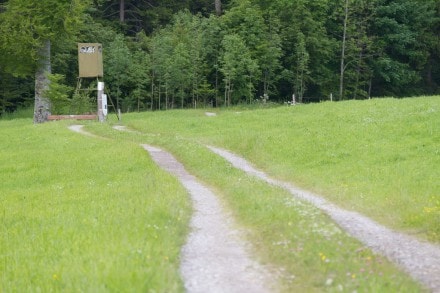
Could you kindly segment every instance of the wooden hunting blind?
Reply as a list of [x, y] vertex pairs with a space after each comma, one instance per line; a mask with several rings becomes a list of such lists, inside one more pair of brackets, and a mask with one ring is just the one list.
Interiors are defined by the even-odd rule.
[[103, 77], [103, 66], [102, 49], [102, 45], [98, 43], [78, 43], [78, 52], [79, 74], [79, 78], [84, 78]]
[[100, 81], [99, 77], [103, 78], [103, 65], [102, 48], [102, 44], [98, 43], [78, 43], [78, 53], [79, 75], [77, 87], [77, 93], [81, 88], [81, 82], [83, 78], [96, 78], [97, 82], [97, 112], [98, 120], [101, 122], [105, 121], [107, 114], [107, 95], [104, 94], [104, 82]]

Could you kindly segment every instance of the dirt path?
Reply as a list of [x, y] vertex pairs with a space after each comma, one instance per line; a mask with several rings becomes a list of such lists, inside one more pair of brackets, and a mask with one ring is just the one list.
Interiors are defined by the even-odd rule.
[[98, 137], [93, 134], [89, 132], [83, 130], [84, 125], [70, 125], [72, 126], [67, 127], [71, 130], [75, 132], [77, 132], [87, 136], [94, 137]]
[[[248, 253], [249, 248], [242, 238], [242, 233], [237, 229], [231, 216], [224, 211], [216, 196], [193, 176], [186, 171], [183, 165], [176, 160], [172, 155], [158, 148], [147, 145], [142, 145], [156, 163], [166, 171], [176, 176], [190, 194], [193, 202], [194, 212], [190, 225], [192, 230], [181, 253], [181, 272], [185, 288], [187, 292], [233, 293], [250, 292], [256, 293], [273, 292], [276, 285], [273, 277], [267, 269], [252, 259]], [[89, 136], [96, 136], [82, 129], [83, 125], [72, 125], [68, 129]], [[121, 131], [129, 131], [123, 126], [118, 126], [114, 129]]]
[[421, 241], [407, 235], [393, 231], [358, 213], [342, 209], [319, 196], [296, 187], [289, 183], [276, 180], [269, 177], [263, 172], [256, 169], [244, 159], [226, 150], [210, 146], [210, 150], [226, 159], [235, 167], [255, 176], [271, 184], [285, 188], [293, 195], [297, 198], [311, 203], [326, 213], [336, 222], [351, 235], [358, 239], [374, 251], [383, 255], [398, 265], [415, 279], [434, 292], [440, 292], [440, 247], [436, 245]]
[[195, 211], [191, 221], [191, 232], [186, 244], [182, 250], [182, 256], [181, 271], [187, 292], [270, 292], [270, 277], [263, 267], [251, 259], [247, 252], [246, 245], [240, 237], [240, 231], [235, 229], [232, 217], [225, 212], [214, 194], [194, 177], [187, 172], [182, 164], [177, 161], [172, 155], [160, 149], [147, 145], [143, 145], [157, 164], [166, 171], [176, 176], [182, 184], [190, 193]]
[[[158, 148], [147, 145], [142, 145], [156, 163], [166, 171], [176, 176], [190, 194], [193, 202], [194, 212], [190, 225], [192, 230], [185, 245], [182, 249], [181, 256], [181, 271], [186, 292], [234, 293], [249, 292], [257, 293], [272, 292], [275, 287], [274, 279], [266, 268], [250, 258], [246, 242], [242, 238], [242, 233], [237, 229], [231, 216], [224, 211], [216, 196], [193, 176], [186, 171], [183, 165], [170, 154]], [[96, 136], [84, 130], [82, 125], [71, 125], [69, 129], [84, 135]], [[129, 131], [123, 126], [117, 126], [113, 128], [120, 131]]]
[[[198, 182], [196, 178], [188, 173], [183, 166], [168, 153], [156, 148], [147, 145], [143, 145], [157, 164], [167, 171], [175, 175], [190, 193], [194, 204], [195, 213], [191, 221], [192, 231], [185, 246], [182, 250], [182, 259], [181, 270], [187, 292], [269, 292], [273, 283], [267, 270], [250, 258], [246, 248], [246, 244], [241, 240], [239, 231], [235, 229], [232, 218], [223, 210], [216, 197], [210, 190]], [[208, 146], [210, 150], [226, 159], [235, 167], [261, 179], [271, 184], [285, 188], [297, 198], [311, 203], [326, 213], [347, 232], [378, 253], [384, 255], [433, 292], [440, 292], [440, 247], [391, 230], [358, 213], [345, 210], [329, 202], [320, 196], [296, 187], [290, 183], [277, 180], [271, 178], [263, 172], [256, 169], [248, 162], [242, 158], [224, 149]], [[80, 126], [70, 126], [71, 130], [92, 135], [82, 130]], [[126, 130], [121, 127], [117, 130]]]

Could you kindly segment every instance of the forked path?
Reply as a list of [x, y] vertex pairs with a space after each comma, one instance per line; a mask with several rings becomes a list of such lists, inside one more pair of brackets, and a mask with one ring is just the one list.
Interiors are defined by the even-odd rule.
[[[232, 218], [225, 213], [215, 195], [207, 188], [200, 184], [194, 176], [190, 175], [178, 161], [170, 154], [160, 149], [146, 145], [143, 145], [157, 164], [167, 171], [175, 175], [190, 193], [194, 204], [195, 213], [191, 221], [192, 231], [182, 251], [181, 271], [187, 292], [268, 292], [273, 289], [270, 275], [266, 269], [251, 259], [247, 251], [245, 243], [241, 240], [239, 231], [234, 229]], [[440, 247], [391, 230], [358, 213], [345, 210], [329, 202], [320, 196], [296, 187], [290, 183], [281, 181], [271, 178], [263, 172], [254, 168], [251, 164], [242, 158], [224, 149], [208, 146], [210, 150], [224, 158], [236, 167], [271, 184], [285, 188], [297, 198], [310, 202], [327, 214], [346, 231], [376, 252], [383, 255], [401, 267], [415, 279], [433, 292], [440, 292]], [[85, 134], [80, 127], [72, 127], [71, 129]]]
[[190, 193], [195, 211], [191, 221], [192, 230], [186, 243], [182, 250], [181, 272], [187, 292], [271, 292], [270, 284], [272, 281], [269, 274], [264, 267], [251, 259], [246, 248], [246, 244], [242, 241], [239, 230], [234, 229], [233, 218], [223, 210], [217, 198], [209, 189], [204, 186], [192, 175], [187, 172], [182, 164], [177, 161], [172, 155], [160, 149], [147, 145], [143, 145], [144, 149], [148, 151], [155, 162], [162, 168], [177, 177], [182, 184]]
[[358, 213], [345, 210], [329, 202], [317, 195], [296, 187], [289, 183], [273, 179], [260, 170], [255, 169], [252, 165], [242, 158], [226, 150], [210, 146], [207, 146], [210, 150], [226, 159], [235, 167], [240, 169], [271, 184], [285, 188], [294, 196], [302, 200], [308, 201], [326, 213], [346, 231], [376, 252], [383, 255], [401, 267], [415, 279], [434, 292], [440, 292], [440, 246], [421, 241], [407, 235], [393, 231]]
[[[186, 292], [203, 293], [232, 293], [251, 292], [255, 293], [272, 292], [276, 287], [273, 277], [268, 270], [250, 257], [249, 248], [242, 238], [242, 233], [235, 227], [232, 216], [225, 212], [217, 198], [209, 189], [204, 186], [192, 175], [187, 172], [182, 164], [175, 159], [171, 154], [158, 148], [144, 144], [142, 146], [162, 169], [176, 176], [190, 194], [193, 202], [194, 212], [190, 224], [192, 230], [181, 252], [181, 272]], [[73, 125], [68, 129], [85, 135], [94, 136], [94, 135], [82, 129], [83, 125]], [[120, 131], [128, 131], [124, 126], [114, 128]]]

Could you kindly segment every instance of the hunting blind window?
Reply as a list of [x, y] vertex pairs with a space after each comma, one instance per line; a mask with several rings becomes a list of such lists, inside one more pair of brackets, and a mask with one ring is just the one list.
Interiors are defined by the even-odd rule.
[[103, 77], [103, 70], [102, 49], [102, 45], [98, 43], [78, 43], [78, 50], [79, 72], [79, 77], [82, 78], [99, 77]]

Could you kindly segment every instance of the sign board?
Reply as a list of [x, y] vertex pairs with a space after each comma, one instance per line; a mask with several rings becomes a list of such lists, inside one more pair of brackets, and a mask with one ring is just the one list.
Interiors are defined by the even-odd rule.
[[78, 43], [78, 53], [79, 73], [79, 77], [103, 77], [103, 66], [102, 49], [102, 45], [98, 43]]

